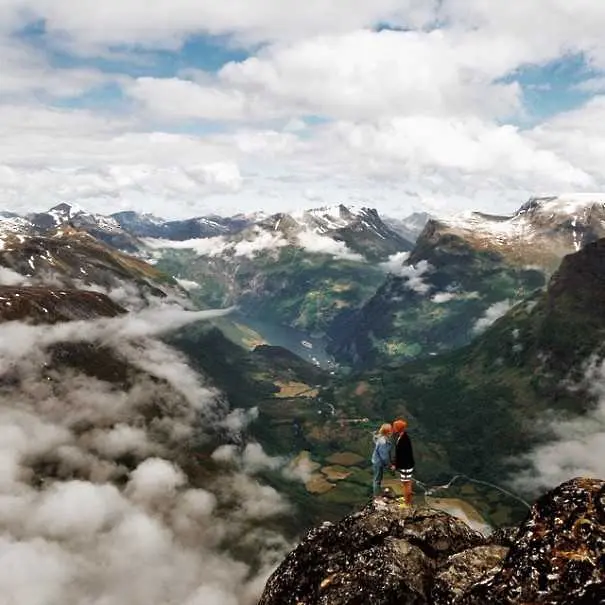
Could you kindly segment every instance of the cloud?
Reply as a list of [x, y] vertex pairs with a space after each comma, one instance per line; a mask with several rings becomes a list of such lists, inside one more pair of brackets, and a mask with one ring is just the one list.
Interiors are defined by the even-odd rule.
[[361, 262], [365, 260], [363, 256], [350, 250], [344, 242], [335, 240], [329, 237], [323, 236], [311, 230], [305, 230], [297, 234], [297, 240], [300, 246], [310, 252], [314, 253], [327, 254], [345, 260], [357, 261]]
[[192, 0], [159, 0], [152, 9], [139, 3], [126, 7], [115, 0], [109, 0], [102, 10], [91, 0], [76, 3], [71, 0], [26, 0], [17, 5], [10, 4], [3, 7], [3, 24], [22, 27], [25, 14], [33, 20], [44, 19], [47, 33], [51, 41], [68, 45], [74, 51], [89, 52], [126, 43], [145, 47], [178, 48], [189, 35], [204, 32], [217, 35], [232, 34], [242, 43], [298, 38], [319, 32], [342, 31], [370, 26], [378, 22], [422, 26], [434, 17], [437, 3], [432, 0], [426, 2], [418, 0], [355, 0], [351, 2], [337, 1], [328, 12], [321, 0], [312, 0], [294, 15], [280, 0], [256, 0], [252, 3], [241, 0], [229, 0], [225, 3], [200, 6]]
[[194, 239], [182, 241], [151, 239], [145, 239], [144, 243], [154, 250], [171, 249], [187, 249], [194, 250], [198, 255], [213, 257], [227, 255], [237, 257], [243, 256], [252, 258], [260, 252], [278, 249], [290, 245], [297, 245], [312, 253], [326, 254], [346, 260], [361, 261], [365, 260], [361, 255], [351, 251], [344, 242], [336, 241], [329, 237], [322, 236], [310, 230], [302, 230], [288, 241], [280, 231], [274, 232], [259, 228], [255, 228], [242, 239], [231, 241], [221, 236], [210, 238]]
[[220, 462], [234, 464], [245, 472], [250, 474], [254, 474], [266, 470], [275, 470], [283, 467], [285, 463], [285, 459], [281, 457], [267, 455], [261, 445], [254, 442], [246, 444], [243, 449], [235, 445], [231, 444], [223, 445], [217, 448], [212, 454], [213, 459]]
[[535, 494], [578, 476], [601, 478], [605, 475], [605, 365], [601, 362], [591, 364], [586, 373], [585, 383], [592, 394], [596, 396], [597, 402], [589, 411], [581, 416], [571, 417], [549, 417], [539, 425], [538, 429], [547, 440], [523, 457], [522, 462], [530, 465], [528, 469], [516, 473], [510, 481], [515, 487], [528, 493]]
[[[175, 350], [148, 337], [155, 323], [173, 327], [191, 315], [169, 314], [164, 322], [157, 313], [118, 318], [102, 327], [97, 321], [79, 322], [77, 332], [64, 326], [49, 338], [46, 326], [37, 326], [37, 344], [26, 357], [5, 345], [3, 355], [12, 359], [11, 382], [3, 382], [0, 393], [0, 543], [4, 564], [0, 570], [0, 590], [7, 601], [28, 605], [46, 602], [150, 605], [170, 602], [197, 605], [254, 605], [268, 575], [291, 545], [277, 532], [258, 526], [264, 519], [290, 513], [289, 504], [272, 488], [261, 485], [245, 473], [268, 465], [271, 459], [254, 443], [244, 449], [244, 468], [232, 472], [225, 469], [215, 478], [185, 469], [195, 467], [195, 445], [209, 441], [218, 430], [238, 430], [252, 412], [229, 413], [222, 398], [198, 376]], [[130, 372], [129, 385], [111, 384], [48, 362], [44, 348], [54, 343], [87, 340], [104, 332], [112, 334], [105, 339], [104, 359], [112, 355], [123, 367], [139, 368], [139, 374]], [[223, 547], [226, 543], [247, 549], [256, 563], [254, 568]], [[12, 335], [27, 334], [32, 327], [14, 323]]]
[[287, 246], [289, 242], [279, 233], [275, 234], [265, 230], [257, 229], [250, 239], [241, 239], [231, 246], [234, 256], [245, 256], [252, 259], [257, 253], [267, 250], [275, 250]]
[[380, 263], [379, 267], [388, 273], [392, 273], [398, 275], [403, 268], [405, 262], [409, 257], [409, 252], [398, 252], [390, 255], [386, 261]]
[[145, 245], [154, 250], [177, 249], [192, 250], [201, 256], [218, 256], [224, 253], [229, 245], [226, 239], [222, 236], [207, 238], [199, 238], [179, 241], [151, 238], [145, 238], [142, 240]]
[[[548, 82], [559, 63], [564, 73], [574, 65], [573, 80], [587, 80], [580, 88], [597, 92], [605, 57], [601, 40], [605, 11], [596, 1], [585, 0], [575, 13], [558, 0], [512, 2], [493, 10], [482, 0], [335, 2], [328, 12], [319, 0], [310, 2], [294, 15], [278, 0], [232, 1], [202, 8], [190, 0], [150, 7], [130, 6], [111, 0], [100, 9], [88, 0], [23, 0], [0, 8], [0, 48], [5, 86], [0, 94], [0, 195], [3, 207], [30, 211], [45, 209], [60, 200], [76, 201], [87, 210], [113, 212], [134, 208], [177, 217], [213, 212], [230, 213], [260, 209], [275, 211], [361, 200], [398, 217], [419, 209], [439, 214], [470, 208], [498, 212], [513, 210], [531, 193], [605, 189], [602, 135], [605, 110], [600, 94], [564, 113], [578, 91], [578, 84], [562, 91], [559, 111], [535, 98], [536, 80]], [[178, 52], [184, 43], [207, 45], [217, 68], [205, 72]], [[44, 25], [44, 37], [14, 35], [29, 24]], [[56, 51], [74, 68], [57, 66]], [[155, 52], [164, 51], [161, 73]], [[375, 26], [398, 25], [396, 31]]]
[[195, 290], [200, 288], [200, 284], [196, 282], [191, 280], [181, 279], [176, 279], [177, 283], [186, 290], [188, 291]]
[[222, 236], [177, 241], [156, 239], [145, 239], [144, 242], [151, 248], [156, 250], [169, 249], [185, 249], [195, 251], [198, 255], [212, 257], [224, 255], [237, 256], [245, 256], [252, 259], [257, 253], [268, 250], [274, 250], [288, 245], [288, 241], [284, 238], [280, 232], [274, 233], [256, 227], [252, 232], [247, 234], [247, 238], [230, 241]]
[[512, 306], [511, 300], [503, 300], [495, 303], [488, 307], [481, 318], [477, 320], [473, 327], [473, 331], [478, 334], [482, 332], [486, 329], [501, 317], [505, 315]]
[[432, 286], [423, 281], [422, 277], [426, 274], [431, 272], [433, 268], [426, 260], [421, 260], [415, 265], [404, 264], [396, 268], [391, 261], [392, 274], [403, 278], [406, 287], [421, 295], [427, 294]]
[[127, 338], [131, 339], [162, 334], [196, 321], [201, 321], [228, 314], [232, 309], [192, 311], [169, 307], [157, 309], [145, 309], [140, 312], [112, 318], [74, 321], [49, 325], [33, 325], [16, 322], [9, 322], [0, 325], [0, 363], [11, 363], [26, 356], [36, 349], [64, 341], [77, 342], [92, 342], [108, 344]]

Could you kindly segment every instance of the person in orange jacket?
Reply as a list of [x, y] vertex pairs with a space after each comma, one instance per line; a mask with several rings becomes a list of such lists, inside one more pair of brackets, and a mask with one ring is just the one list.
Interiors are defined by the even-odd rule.
[[413, 492], [412, 480], [415, 463], [411, 440], [407, 432], [407, 422], [401, 419], [397, 419], [392, 423], [393, 435], [395, 443], [394, 454], [394, 467], [399, 473], [405, 502], [409, 507], [412, 504]]

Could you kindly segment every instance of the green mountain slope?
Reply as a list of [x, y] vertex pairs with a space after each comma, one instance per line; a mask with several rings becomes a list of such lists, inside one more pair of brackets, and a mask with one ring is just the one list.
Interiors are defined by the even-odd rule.
[[432, 220], [421, 235], [414, 250], [401, 269], [399, 275], [392, 274], [367, 303], [335, 327], [330, 334], [333, 341], [330, 350], [339, 361], [362, 369], [386, 363], [399, 363], [447, 351], [468, 344], [476, 334], [475, 330], [478, 320], [492, 309], [507, 306], [524, 299], [528, 293], [544, 285], [545, 279], [543, 271], [513, 262], [499, 251], [478, 248], [475, 243]]
[[196, 282], [200, 286], [190, 291], [191, 297], [201, 306], [226, 306], [237, 304], [244, 313], [269, 321], [290, 326], [311, 333], [324, 334], [336, 320], [346, 312], [360, 305], [371, 296], [384, 279], [384, 271], [363, 261], [337, 258], [329, 254], [312, 253], [293, 246], [286, 246], [275, 250], [259, 252], [250, 257], [246, 256], [225, 255], [214, 257], [198, 256], [193, 251], [177, 250], [166, 250], [156, 266], [168, 274]]
[[[334, 397], [348, 406], [360, 408], [372, 401], [383, 418], [405, 415], [419, 440], [439, 444], [446, 454], [447, 464], [451, 469], [498, 482], [510, 476], [521, 456], [546, 437], [536, 429], [536, 422], [548, 414], [581, 415], [595, 404], [583, 381], [587, 362], [602, 357], [605, 338], [605, 240], [598, 240], [577, 253], [566, 257], [543, 293], [539, 292], [516, 306], [469, 346], [436, 358], [416, 361], [402, 366], [360, 375], [355, 383], [341, 385]], [[418, 469], [421, 477], [434, 474], [430, 464], [420, 458]], [[359, 384], [368, 386], [360, 391]]]

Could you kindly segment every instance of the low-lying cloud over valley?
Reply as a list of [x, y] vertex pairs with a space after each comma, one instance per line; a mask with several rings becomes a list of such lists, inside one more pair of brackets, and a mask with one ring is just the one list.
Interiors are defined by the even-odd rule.
[[[271, 487], [258, 483], [251, 474], [270, 461], [258, 445], [249, 445], [243, 454], [246, 464], [236, 468], [196, 459], [196, 445], [212, 443], [213, 432], [236, 436], [250, 418], [251, 411], [231, 411], [221, 395], [190, 368], [180, 354], [151, 336], [217, 314], [213, 312], [194, 313], [165, 309], [113, 318], [40, 326], [11, 322], [0, 325], [0, 360], [3, 371], [0, 394], [0, 593], [8, 604], [41, 605], [45, 603], [115, 605], [253, 605], [271, 567], [289, 546], [285, 539], [277, 532], [258, 528], [258, 520], [289, 512], [289, 504]], [[93, 359], [99, 364], [117, 362], [126, 373], [113, 383], [93, 376], [97, 368], [81, 371], [68, 353], [78, 343], [94, 343]], [[230, 554], [230, 544], [256, 553], [253, 567]], [[55, 346], [68, 355], [59, 362], [51, 353]]]

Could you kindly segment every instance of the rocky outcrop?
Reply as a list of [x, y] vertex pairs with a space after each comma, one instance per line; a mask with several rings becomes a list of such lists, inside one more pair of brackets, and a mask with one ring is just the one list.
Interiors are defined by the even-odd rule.
[[577, 479], [561, 485], [538, 500], [517, 533], [515, 545], [511, 549], [500, 570], [490, 578], [476, 585], [458, 602], [462, 605], [471, 605], [521, 603], [567, 604], [578, 603], [596, 605], [605, 602], [605, 482], [588, 479]]
[[500, 604], [597, 605], [605, 602], [605, 481], [575, 479], [560, 486], [537, 501], [524, 523], [516, 530], [509, 529], [486, 538], [447, 513], [426, 508], [402, 509], [396, 502], [385, 504], [378, 509], [373, 504], [335, 524], [326, 523], [310, 532], [296, 549], [291, 552], [268, 581], [259, 605], [424, 605], [471, 605]]

